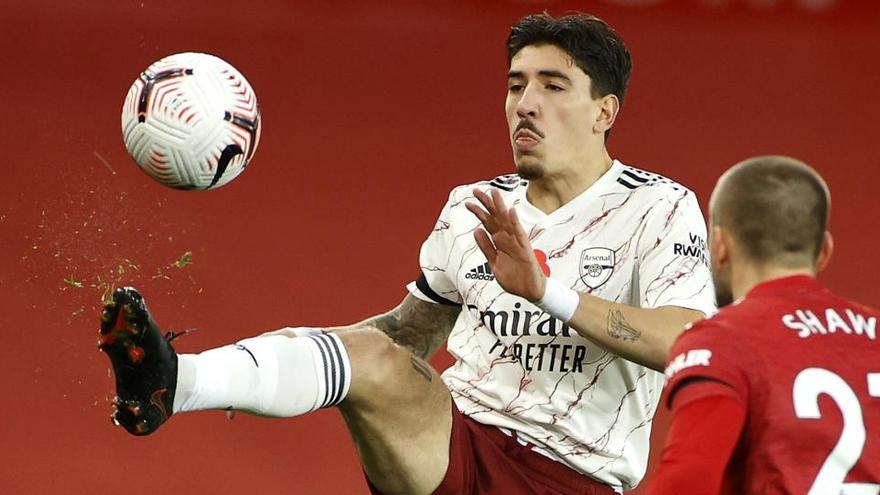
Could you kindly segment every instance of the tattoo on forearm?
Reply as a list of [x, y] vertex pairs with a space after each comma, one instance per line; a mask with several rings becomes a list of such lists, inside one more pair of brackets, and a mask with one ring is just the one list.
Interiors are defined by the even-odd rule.
[[409, 294], [398, 307], [386, 314], [368, 320], [364, 323], [375, 327], [384, 332], [397, 344], [408, 348], [419, 358], [426, 359], [434, 353], [447, 338], [462, 308], [425, 302]]
[[430, 370], [427, 364], [420, 359], [414, 356], [410, 358], [413, 368], [429, 382], [432, 382], [432, 375]]
[[631, 326], [626, 320], [622, 312], [618, 310], [609, 310], [608, 317], [607, 333], [610, 337], [630, 342], [638, 340], [641, 336], [641, 331]]

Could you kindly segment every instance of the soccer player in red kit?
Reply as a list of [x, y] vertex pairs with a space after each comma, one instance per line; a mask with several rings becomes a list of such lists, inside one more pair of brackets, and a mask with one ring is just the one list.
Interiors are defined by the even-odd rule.
[[877, 338], [878, 311], [849, 301], [824, 288], [813, 276], [828, 263], [834, 245], [826, 229], [830, 197], [823, 179], [806, 164], [783, 156], [756, 157], [738, 164], [721, 177], [710, 201], [711, 257], [719, 306], [730, 304], [682, 334], [672, 348], [666, 370], [668, 403], [674, 413], [667, 443], [650, 494], [774, 494], [847, 495], [880, 493], [880, 349]]

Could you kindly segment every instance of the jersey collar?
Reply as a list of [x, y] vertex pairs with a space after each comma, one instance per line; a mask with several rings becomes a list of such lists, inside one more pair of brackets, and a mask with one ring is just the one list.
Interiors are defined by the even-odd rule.
[[528, 202], [526, 192], [528, 187], [522, 187], [517, 190], [522, 208], [521, 212], [527, 222], [536, 223], [548, 219], [560, 219], [572, 216], [576, 212], [580, 210], [587, 204], [611, 190], [616, 184], [616, 179], [621, 173], [625, 166], [617, 160], [613, 160], [609, 169], [585, 190], [548, 215]]

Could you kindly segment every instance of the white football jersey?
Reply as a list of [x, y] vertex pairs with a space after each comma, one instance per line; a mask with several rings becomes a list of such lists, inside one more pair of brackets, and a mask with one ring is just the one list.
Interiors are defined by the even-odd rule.
[[714, 295], [706, 249], [706, 227], [694, 193], [671, 180], [617, 162], [587, 190], [548, 215], [529, 204], [526, 197], [527, 182], [514, 174], [453, 189], [434, 229], [422, 246], [420, 257], [422, 276], [407, 288], [422, 300], [462, 306], [462, 311], [450, 335], [447, 348], [457, 362], [442, 374], [460, 411], [481, 423], [494, 425], [533, 445], [534, 450], [619, 490], [634, 487], [645, 474], [651, 422], [664, 384], [663, 374], [625, 360], [595, 345], [524, 299], [505, 293], [495, 279], [472, 234], [480, 222], [465, 207], [475, 189], [500, 191], [507, 205], [514, 206], [546, 273], [579, 292], [586, 292], [607, 300], [642, 308], [678, 306], [710, 313], [714, 310]]

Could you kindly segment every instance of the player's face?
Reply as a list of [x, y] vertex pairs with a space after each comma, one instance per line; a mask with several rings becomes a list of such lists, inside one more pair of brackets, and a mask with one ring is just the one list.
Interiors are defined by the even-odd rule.
[[592, 99], [590, 77], [575, 65], [571, 57], [563, 50], [553, 45], [531, 45], [523, 48], [512, 58], [508, 78], [508, 88], [505, 107], [514, 159], [519, 174], [524, 178], [533, 180], [580, 166], [596, 145], [604, 142], [604, 130], [595, 124], [601, 120], [603, 98]]

